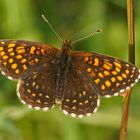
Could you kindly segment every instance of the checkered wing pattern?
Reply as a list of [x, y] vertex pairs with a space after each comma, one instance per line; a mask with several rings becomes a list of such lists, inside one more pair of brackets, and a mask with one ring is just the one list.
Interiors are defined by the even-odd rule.
[[94, 113], [96, 112], [99, 105], [100, 100], [99, 99], [97, 91], [94, 88], [91, 82], [88, 78], [84, 76], [83, 72], [79, 71], [79, 68], [72, 67], [72, 64], [71, 67], [67, 73], [66, 72], [65, 78], [65, 82], [64, 93], [63, 95], [61, 108], [65, 114], [69, 114], [73, 117], [81, 117], [91, 115], [89, 114]]
[[54, 48], [51, 46], [40, 44], [35, 42], [18, 40], [19, 41], [13, 40], [0, 40], [0, 68], [2, 72], [2, 74], [9, 78], [10, 79], [19, 79], [30, 74], [31, 72], [42, 64], [48, 62], [48, 60], [53, 60], [52, 58], [52, 54], [53, 56], [57, 56], [58, 50]]
[[19, 98], [20, 98], [23, 103], [28, 105], [31, 108], [33, 108], [37, 110], [40, 109], [44, 109], [42, 110], [47, 111], [48, 109], [53, 107], [55, 103], [55, 99], [56, 89], [55, 91], [56, 84], [55, 80], [57, 69], [57, 65], [49, 64], [51, 65], [44, 64], [44, 65], [33, 71], [32, 72], [32, 73], [24, 78], [23, 78], [19, 81], [17, 90]]
[[92, 81], [93, 86], [97, 88], [94, 89], [97, 90], [98, 94], [107, 97], [111, 97], [113, 94], [114, 96], [124, 92], [130, 88], [136, 83], [137, 83], [140, 78], [140, 70], [133, 65], [133, 64], [125, 62], [119, 59], [115, 58], [105, 55], [95, 53], [75, 52], [74, 52], [71, 57], [72, 57], [75, 67], [79, 67], [84, 73], [86, 77], [88, 77], [89, 80]]

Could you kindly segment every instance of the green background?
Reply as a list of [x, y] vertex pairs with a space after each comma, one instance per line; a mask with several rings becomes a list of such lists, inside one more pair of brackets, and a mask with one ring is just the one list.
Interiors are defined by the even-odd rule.
[[[117, 0], [118, 1], [110, 0], [51, 0], [0, 0], [0, 39], [17, 39], [32, 40], [49, 44], [60, 48], [62, 43], [58, 40], [48, 26], [41, 17], [41, 14], [45, 14], [56, 30], [62, 37], [64, 39], [74, 40], [87, 35], [95, 31], [100, 28], [104, 31], [98, 35], [81, 42], [75, 46], [75, 50], [93, 51], [110, 55], [120, 58], [127, 61], [128, 59], [127, 23], [126, 2], [127, 1]], [[65, 115], [57, 107], [50, 111], [46, 112], [30, 110], [20, 102], [16, 94], [16, 86], [17, 82], [9, 80], [0, 74], [0, 140], [118, 140], [122, 110], [122, 104], [123, 98], [119, 96], [107, 99], [105, 98], [101, 98], [101, 103], [97, 113], [89, 117], [81, 119], [76, 119]], [[128, 140], [136, 140], [140, 138], [140, 82], [133, 89], [130, 106], [130, 114], [128, 126]], [[135, 1], [135, 14], [136, 48], [136, 65], [140, 68], [140, 37], [140, 1]]]

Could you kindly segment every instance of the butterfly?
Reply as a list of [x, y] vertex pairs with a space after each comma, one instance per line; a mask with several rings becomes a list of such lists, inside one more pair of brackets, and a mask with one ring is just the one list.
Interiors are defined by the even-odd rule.
[[31, 41], [17, 40], [0, 40], [0, 67], [2, 74], [11, 80], [18, 80], [17, 92], [20, 99], [22, 103], [26, 104], [31, 108], [33, 108], [37, 110], [41, 109], [46, 111], [54, 107], [55, 104], [60, 104], [60, 108], [62, 109], [65, 114], [69, 114], [73, 117], [79, 117], [88, 116], [96, 112], [99, 106], [100, 102], [100, 96], [108, 97], [115, 96], [124, 92], [134, 86], [135, 82], [136, 84], [140, 78], [140, 70], [136, 66], [132, 64], [113, 57], [93, 52], [89, 52], [73, 51], [71, 45], [71, 41], [66, 40], [64, 41], [61, 49], [54, 48], [53, 46]]

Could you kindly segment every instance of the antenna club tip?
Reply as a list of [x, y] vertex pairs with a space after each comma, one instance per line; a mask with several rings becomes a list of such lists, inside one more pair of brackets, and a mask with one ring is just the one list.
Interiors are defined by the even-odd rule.
[[48, 23], [48, 21], [44, 14], [41, 15], [44, 20]]
[[45, 17], [43, 13], [41, 16], [44, 17]]

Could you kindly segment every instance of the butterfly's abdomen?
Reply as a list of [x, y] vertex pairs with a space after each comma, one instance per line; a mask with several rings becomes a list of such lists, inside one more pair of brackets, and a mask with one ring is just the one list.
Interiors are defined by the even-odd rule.
[[67, 53], [63, 52], [61, 56], [60, 57], [60, 61], [57, 74], [56, 79], [56, 100], [61, 100], [62, 99], [65, 83], [65, 74], [68, 68], [69, 64], [69, 60], [67, 59], [69, 59]]

